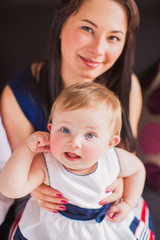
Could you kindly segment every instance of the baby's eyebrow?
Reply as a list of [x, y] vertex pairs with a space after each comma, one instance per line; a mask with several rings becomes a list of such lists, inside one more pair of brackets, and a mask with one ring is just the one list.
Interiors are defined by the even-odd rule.
[[73, 123], [66, 121], [65, 121], [61, 120], [63, 121], [59, 121], [56, 123], [61, 125], [62, 124], [66, 125], [65, 124], [73, 125], [71, 124]]
[[98, 127], [88, 126], [86, 126], [86, 129], [90, 130], [95, 131], [99, 128]]

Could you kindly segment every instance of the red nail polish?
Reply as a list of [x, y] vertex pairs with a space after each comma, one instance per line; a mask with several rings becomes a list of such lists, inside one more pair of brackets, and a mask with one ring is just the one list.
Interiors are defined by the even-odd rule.
[[106, 193], [109, 193], [113, 190], [107, 190]]
[[61, 200], [62, 205], [63, 204], [67, 204], [67, 201], [63, 200]]
[[56, 194], [57, 197], [62, 197], [62, 194]]
[[51, 211], [54, 213], [59, 213], [56, 211]]
[[99, 203], [104, 206], [105, 204], [106, 206], [107, 202], [101, 202], [103, 203]]
[[61, 206], [60, 205], [59, 210], [66, 210], [66, 207]]

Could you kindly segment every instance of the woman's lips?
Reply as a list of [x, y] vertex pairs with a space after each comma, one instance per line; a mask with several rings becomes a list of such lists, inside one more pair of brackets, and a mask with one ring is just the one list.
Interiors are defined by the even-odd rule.
[[67, 160], [71, 161], [75, 161], [80, 159], [81, 157], [78, 155], [74, 153], [69, 152], [65, 152], [64, 154], [67, 159]]
[[94, 61], [88, 58], [85, 58], [81, 56], [80, 57], [84, 64], [91, 68], [95, 68], [99, 66], [101, 63], [101, 62]]

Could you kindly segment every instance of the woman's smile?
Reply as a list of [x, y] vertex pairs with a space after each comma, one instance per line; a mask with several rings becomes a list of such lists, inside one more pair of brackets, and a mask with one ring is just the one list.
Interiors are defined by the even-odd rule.
[[88, 58], [87, 58], [80, 56], [80, 57], [82, 61], [86, 66], [91, 68], [95, 68], [100, 67], [98, 66], [103, 63], [96, 61], [95, 61]]

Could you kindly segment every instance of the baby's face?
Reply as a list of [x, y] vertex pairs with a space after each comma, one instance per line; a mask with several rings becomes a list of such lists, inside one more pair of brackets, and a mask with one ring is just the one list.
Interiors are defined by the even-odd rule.
[[70, 171], [77, 174], [82, 175], [88, 174], [94, 170], [94, 165], [96, 169], [98, 159], [101, 157], [105, 150], [109, 149], [108, 148], [111, 136], [111, 127], [109, 123], [110, 118], [107, 113], [106, 107], [102, 104], [97, 107], [91, 108], [85, 108], [69, 111], [61, 111], [55, 110], [54, 116], [52, 120], [52, 125], [50, 126], [51, 132], [51, 140], [50, 144], [51, 146], [51, 150], [55, 158], [60, 162]]

